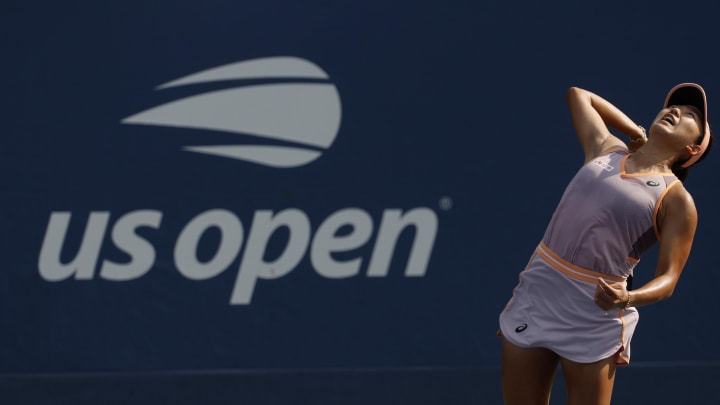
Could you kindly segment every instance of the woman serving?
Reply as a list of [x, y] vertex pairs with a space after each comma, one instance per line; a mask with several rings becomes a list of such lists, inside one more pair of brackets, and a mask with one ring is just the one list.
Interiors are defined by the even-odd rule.
[[[608, 101], [591, 92], [574, 87], [567, 91], [567, 101], [577, 135], [585, 156], [585, 163], [568, 185], [541, 241], [523, 272], [510, 300], [500, 316], [500, 334], [503, 338], [502, 367], [503, 390], [506, 404], [547, 404], [558, 363], [562, 366], [570, 404], [610, 404], [616, 366], [629, 364], [631, 339], [638, 321], [637, 308], [669, 298], [674, 290], [690, 252], [697, 223], [697, 213], [692, 197], [683, 185], [689, 168], [706, 157], [713, 139], [707, 120], [707, 101], [705, 91], [697, 84], [683, 83], [669, 91], [664, 105], [649, 128], [649, 134]], [[627, 283], [641, 255], [659, 242], [657, 266], [654, 277], [644, 286], [631, 290]], [[629, 145], [610, 133], [610, 127], [630, 137]]]

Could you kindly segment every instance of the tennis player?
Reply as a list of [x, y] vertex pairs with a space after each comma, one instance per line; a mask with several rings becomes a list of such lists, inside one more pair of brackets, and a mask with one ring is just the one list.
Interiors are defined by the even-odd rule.
[[[568, 185], [539, 245], [532, 256], [499, 320], [502, 339], [502, 381], [505, 404], [548, 404], [556, 369], [560, 364], [565, 379], [569, 405], [610, 404], [616, 367], [630, 362], [630, 342], [638, 320], [637, 308], [669, 298], [674, 290], [690, 252], [697, 223], [697, 212], [692, 198], [683, 185], [689, 168], [706, 157], [712, 143], [705, 91], [697, 84], [683, 83], [669, 91], [663, 107], [650, 126], [649, 135], [614, 105], [592, 92], [574, 87], [567, 91], [567, 101], [577, 135], [585, 157], [585, 163]], [[657, 267], [652, 281], [632, 291], [628, 283], [642, 254], [659, 241]], [[610, 133], [609, 127], [629, 137], [628, 145]]]

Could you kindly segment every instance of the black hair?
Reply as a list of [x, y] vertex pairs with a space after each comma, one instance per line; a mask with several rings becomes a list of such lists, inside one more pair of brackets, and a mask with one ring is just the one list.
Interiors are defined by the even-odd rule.
[[[684, 182], [689, 174], [689, 167], [685, 168], [681, 167], [689, 158], [684, 160], [675, 162], [671, 167], [673, 174], [680, 180]], [[714, 140], [711, 130], [705, 135], [710, 137], [708, 140], [708, 145], [699, 158], [693, 165], [693, 166], [698, 163], [705, 159], [709, 153]], [[702, 134], [695, 143], [697, 144], [701, 144], [703, 137]]]

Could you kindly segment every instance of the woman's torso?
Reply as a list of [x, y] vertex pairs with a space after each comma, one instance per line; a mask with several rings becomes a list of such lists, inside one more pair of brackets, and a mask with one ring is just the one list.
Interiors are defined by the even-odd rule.
[[658, 207], [668, 189], [678, 181], [676, 177], [651, 173], [625, 174], [624, 167], [628, 152], [620, 151], [597, 157], [582, 167], [567, 187], [544, 235], [543, 241], [548, 248], [570, 263], [605, 274], [626, 277], [631, 274], [641, 255], [658, 241], [658, 231], [656, 220]]

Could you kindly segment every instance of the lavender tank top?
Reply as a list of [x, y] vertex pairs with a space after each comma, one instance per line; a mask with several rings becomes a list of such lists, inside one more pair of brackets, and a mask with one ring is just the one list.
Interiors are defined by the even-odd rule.
[[667, 191], [680, 181], [674, 176], [660, 175], [653, 173], [625, 173], [625, 162], [629, 155], [626, 151], [615, 151], [594, 159], [583, 166], [568, 185], [543, 237], [543, 241], [548, 248], [567, 261], [578, 266], [601, 273], [622, 277], [629, 276], [643, 253], [653, 246], [659, 239], [659, 231], [656, 221], [658, 208]]

